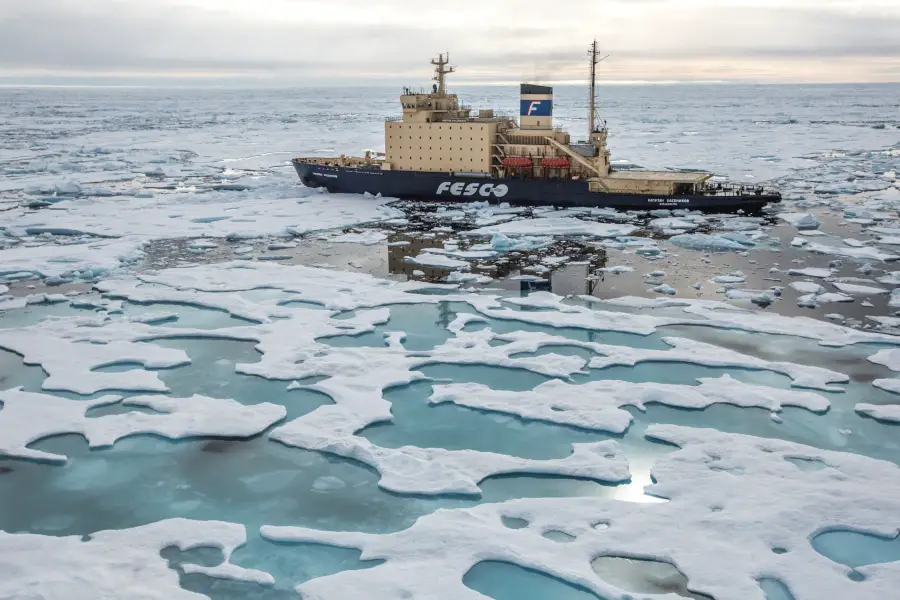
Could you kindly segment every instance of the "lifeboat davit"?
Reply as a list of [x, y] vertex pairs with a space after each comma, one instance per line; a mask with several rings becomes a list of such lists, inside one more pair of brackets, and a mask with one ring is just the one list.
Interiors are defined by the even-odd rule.
[[541, 163], [541, 167], [548, 168], [570, 168], [570, 163], [567, 157], [548, 157], [542, 159]]
[[507, 157], [502, 160], [502, 166], [505, 168], [533, 168], [533, 163], [531, 159], [526, 157]]

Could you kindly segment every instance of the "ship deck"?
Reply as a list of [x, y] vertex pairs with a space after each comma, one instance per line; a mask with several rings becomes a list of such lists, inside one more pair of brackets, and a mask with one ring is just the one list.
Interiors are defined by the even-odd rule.
[[666, 181], [674, 183], [693, 184], [699, 184], [704, 182], [711, 178], [713, 174], [702, 172], [683, 172], [622, 170], [610, 172], [604, 179], [633, 180], [645, 180]]

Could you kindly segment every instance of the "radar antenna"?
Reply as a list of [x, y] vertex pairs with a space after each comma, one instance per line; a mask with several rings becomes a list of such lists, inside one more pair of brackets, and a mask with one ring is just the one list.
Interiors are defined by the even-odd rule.
[[433, 79], [438, 82], [438, 95], [442, 96], [446, 95], [446, 91], [445, 76], [455, 72], [455, 67], [448, 67], [450, 59], [448, 51], [445, 59], [443, 54], [439, 54], [439, 58], [436, 60], [432, 59], [431, 64], [435, 65], [435, 76]]
[[589, 51], [591, 59], [590, 64], [590, 90], [589, 113], [589, 136], [600, 129], [597, 127], [596, 101], [596, 65], [610, 56], [608, 55], [602, 58], [598, 58], [597, 41], [594, 39]]

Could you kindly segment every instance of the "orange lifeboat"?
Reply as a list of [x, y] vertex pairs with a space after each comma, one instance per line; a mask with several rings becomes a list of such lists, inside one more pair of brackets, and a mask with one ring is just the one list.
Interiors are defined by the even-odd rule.
[[567, 169], [570, 168], [570, 163], [567, 157], [548, 157], [542, 159], [541, 163], [541, 167], [548, 168], [563, 168]]
[[507, 157], [502, 160], [502, 166], [505, 168], [533, 168], [533, 163], [531, 159], [526, 157]]

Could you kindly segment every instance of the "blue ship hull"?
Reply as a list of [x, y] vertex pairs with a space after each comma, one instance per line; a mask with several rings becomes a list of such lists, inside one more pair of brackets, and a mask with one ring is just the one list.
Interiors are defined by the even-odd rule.
[[304, 185], [315, 188], [324, 187], [330, 192], [380, 195], [411, 200], [508, 202], [513, 205], [525, 205], [575, 207], [600, 207], [624, 210], [643, 210], [680, 208], [716, 212], [757, 212], [769, 203], [780, 202], [781, 194], [754, 190], [750, 193], [728, 193], [668, 196], [596, 192], [592, 192], [585, 181], [505, 178], [489, 178], [442, 173], [382, 170], [377, 167], [351, 167], [329, 166], [294, 160], [293, 165]]

